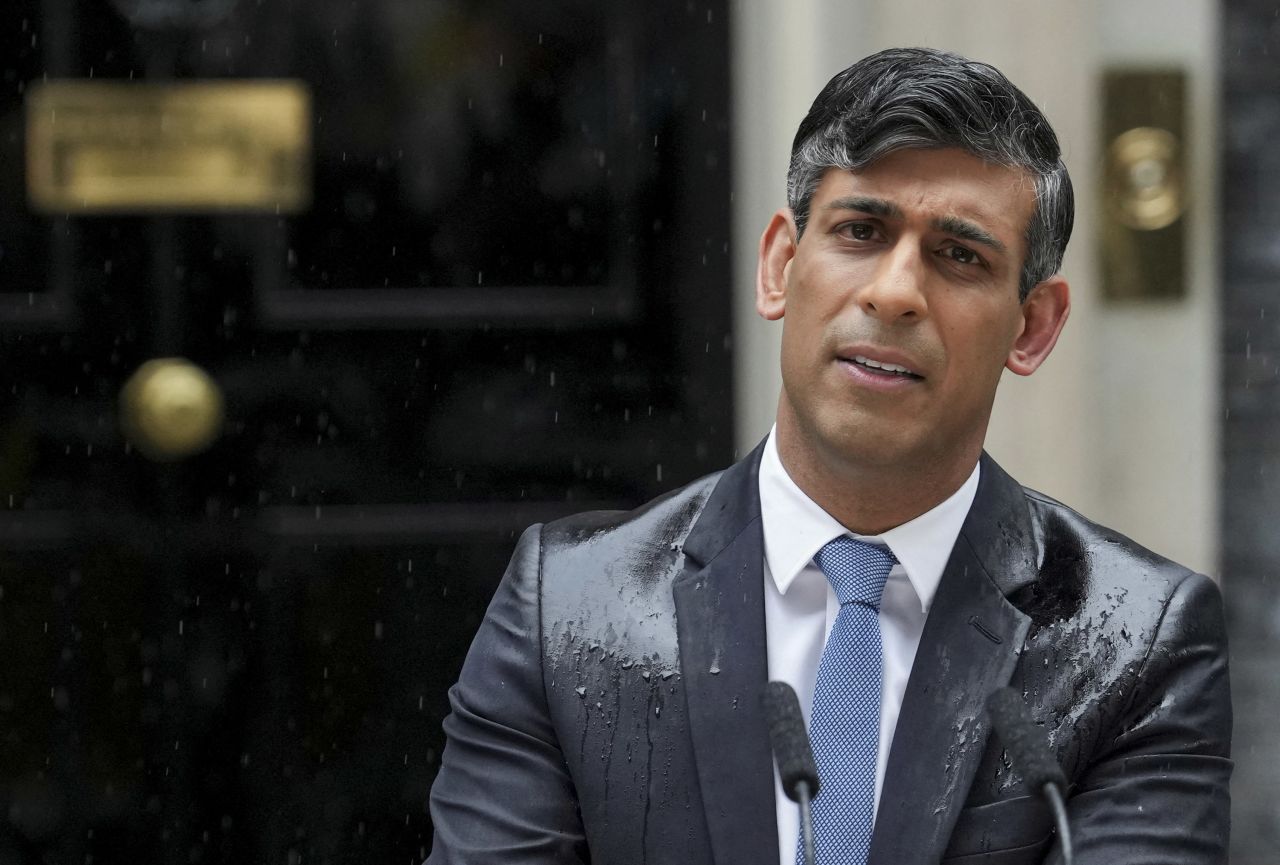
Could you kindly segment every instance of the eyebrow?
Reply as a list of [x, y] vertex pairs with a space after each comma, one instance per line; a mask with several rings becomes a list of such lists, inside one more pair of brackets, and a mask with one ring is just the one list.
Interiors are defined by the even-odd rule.
[[1007, 251], [1005, 244], [986, 231], [975, 224], [953, 216], [938, 218], [932, 224], [935, 229], [947, 233], [954, 235], [959, 238], [983, 245], [1002, 253]]
[[[986, 230], [971, 222], [954, 216], [945, 216], [933, 220], [931, 224], [934, 229], [950, 234], [964, 240], [983, 245], [1002, 253], [1008, 252], [1006, 245]], [[904, 218], [904, 213], [898, 206], [887, 200], [865, 196], [848, 196], [835, 199], [826, 206], [825, 210], [854, 210], [878, 217], [900, 219]]]
[[901, 209], [893, 203], [883, 199], [864, 196], [846, 196], [834, 200], [826, 206], [825, 210], [854, 210], [866, 213], [873, 216], [902, 219], [904, 215]]

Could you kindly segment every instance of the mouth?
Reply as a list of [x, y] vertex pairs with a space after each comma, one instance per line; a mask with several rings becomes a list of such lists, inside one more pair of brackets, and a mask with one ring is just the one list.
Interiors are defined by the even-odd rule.
[[860, 354], [855, 354], [848, 357], [840, 357], [839, 360], [843, 363], [848, 364], [872, 376], [889, 379], [922, 380], [923, 376], [911, 369], [903, 365], [879, 360]]

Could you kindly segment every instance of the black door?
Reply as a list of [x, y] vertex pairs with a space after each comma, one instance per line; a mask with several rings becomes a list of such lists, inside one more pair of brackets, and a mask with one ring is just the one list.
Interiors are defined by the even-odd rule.
[[[419, 862], [431, 845], [426, 801], [440, 751], [447, 690], [519, 532], [526, 524], [589, 507], [628, 507], [731, 460], [728, 309], [727, 25], [725, 3], [469, 0], [7, 0], [0, 12], [0, 342], [0, 815], [0, 862]], [[29, 160], [50, 159], [88, 183], [105, 169], [72, 153], [30, 153], [31, 97], [47, 79], [141, 87], [189, 80], [299, 82], [310, 101], [309, 205], [293, 213], [226, 205], [43, 209], [29, 202]], [[136, 420], [173, 395], [209, 412], [210, 443], [168, 450]], [[124, 387], [140, 368], [176, 374], [167, 392]]]

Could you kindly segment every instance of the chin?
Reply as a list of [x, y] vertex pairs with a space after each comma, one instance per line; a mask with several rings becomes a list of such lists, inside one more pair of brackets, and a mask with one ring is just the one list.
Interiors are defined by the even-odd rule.
[[866, 468], [882, 469], [911, 463], [918, 449], [909, 436], [905, 435], [901, 424], [878, 419], [872, 423], [842, 424], [829, 430], [823, 437], [822, 447], [830, 457], [853, 468]]

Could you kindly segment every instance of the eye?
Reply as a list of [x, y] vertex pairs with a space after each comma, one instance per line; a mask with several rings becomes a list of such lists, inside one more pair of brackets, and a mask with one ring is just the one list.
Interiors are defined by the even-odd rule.
[[966, 247], [957, 245], [953, 245], [946, 248], [943, 253], [947, 258], [956, 263], [964, 265], [977, 265], [982, 264], [982, 259], [977, 253]]
[[878, 229], [874, 224], [866, 222], [850, 222], [838, 226], [836, 230], [840, 234], [852, 240], [863, 242], [875, 240], [878, 235]]

